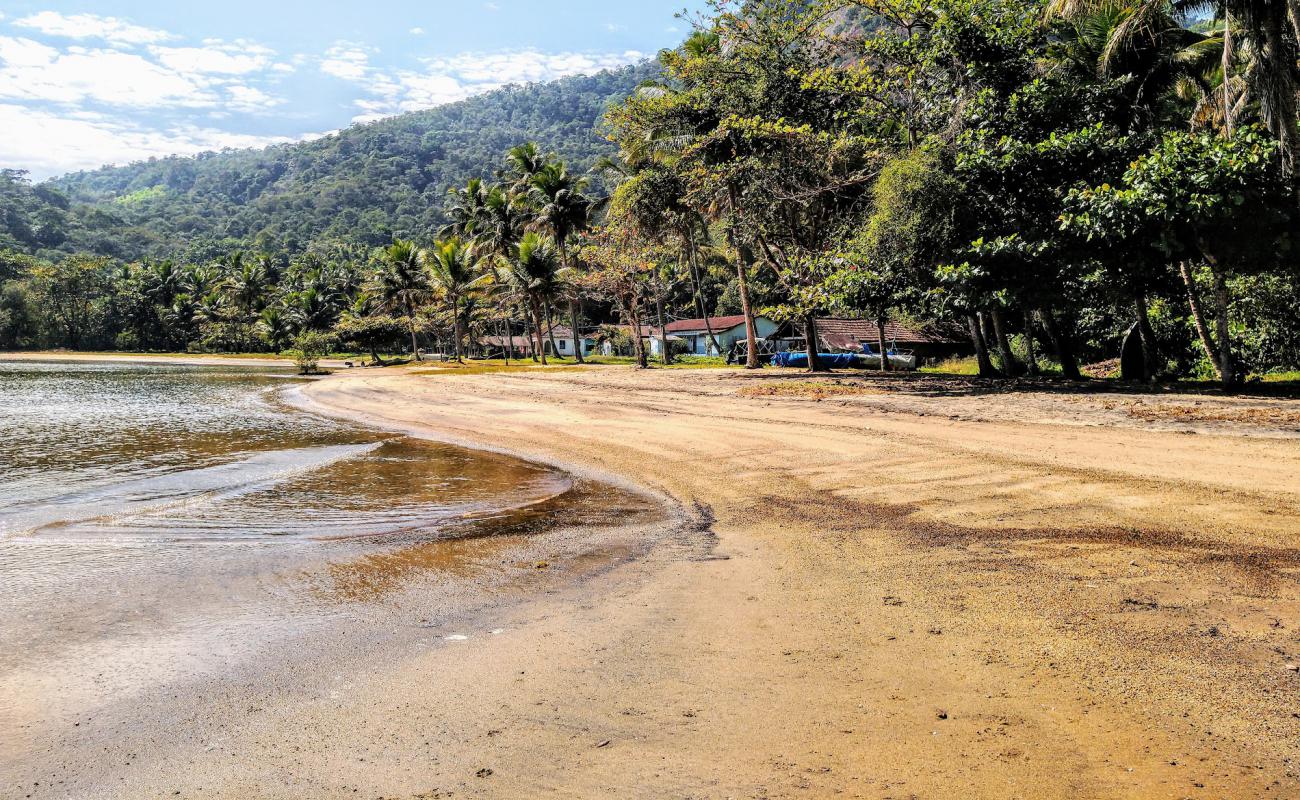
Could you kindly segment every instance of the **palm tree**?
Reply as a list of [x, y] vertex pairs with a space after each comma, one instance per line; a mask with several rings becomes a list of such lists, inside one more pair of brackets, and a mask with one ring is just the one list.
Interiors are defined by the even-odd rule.
[[485, 195], [480, 221], [475, 230], [474, 242], [490, 253], [501, 256], [507, 256], [517, 243], [528, 220], [528, 210], [517, 193], [505, 185], [498, 184], [490, 187]]
[[555, 293], [562, 278], [555, 245], [533, 231], [525, 234], [507, 258], [500, 258], [496, 276], [497, 281], [519, 297], [531, 313], [536, 345], [542, 364], [546, 366], [547, 362], [542, 334], [543, 328], [543, 306]]
[[427, 262], [431, 285], [441, 291], [450, 303], [452, 308], [455, 344], [454, 349], [456, 362], [463, 362], [462, 345], [463, 339], [461, 309], [461, 301], [474, 290], [484, 285], [487, 276], [481, 274], [479, 267], [480, 261], [473, 246], [455, 237], [435, 243]]
[[[1118, 15], [1117, 23], [1111, 27], [1101, 64], [1119, 62], [1125, 54], [1145, 50], [1170, 51], [1170, 40], [1186, 42], [1182, 52], [1168, 66], [1184, 66], [1187, 60], [1198, 61], [1216, 50], [1221, 68], [1216, 104], [1221, 105], [1220, 116], [1225, 129], [1230, 130], [1250, 95], [1258, 105], [1261, 120], [1282, 146], [1284, 171], [1292, 175], [1300, 164], [1300, 133], [1297, 129], [1297, 93], [1300, 89], [1300, 71], [1296, 67], [1298, 55], [1296, 37], [1300, 35], [1300, 19], [1291, 0], [1215, 0], [1211, 5], [1224, 25], [1212, 43], [1197, 43], [1193, 37], [1200, 36], [1178, 24], [1179, 13], [1187, 5], [1166, 0], [1051, 0], [1046, 8], [1047, 15], [1075, 21], [1099, 14]], [[1244, 63], [1242, 76], [1232, 75], [1240, 55]]]
[[506, 158], [508, 167], [501, 176], [512, 178], [513, 188], [522, 191], [527, 189], [533, 177], [549, 162], [549, 158], [542, 153], [535, 142], [526, 142], [509, 149]]
[[292, 316], [285, 308], [279, 305], [270, 305], [263, 309], [259, 316], [258, 324], [266, 340], [277, 354], [282, 352], [291, 340]]
[[246, 261], [240, 258], [232, 267], [224, 282], [225, 294], [238, 312], [246, 319], [251, 318], [261, 311], [264, 306], [264, 297], [271, 284], [271, 277], [267, 271], [266, 262], [261, 259]]
[[661, 238], [670, 232], [676, 235], [682, 246], [689, 269], [696, 310], [703, 321], [709, 343], [714, 351], [721, 353], [722, 349], [713, 331], [704, 294], [703, 277], [699, 259], [701, 247], [708, 245], [708, 227], [702, 216], [685, 201], [687, 189], [683, 180], [672, 168], [673, 158], [670, 153], [634, 144], [632, 148], [624, 147], [617, 157], [601, 157], [594, 169], [617, 187], [612, 202], [617, 211], [633, 220], [638, 228], [654, 238]]
[[462, 188], [454, 187], [448, 191], [455, 200], [446, 212], [451, 221], [441, 229], [440, 236], [446, 237], [457, 236], [467, 240], [475, 237], [484, 218], [485, 204], [489, 190], [480, 178], [473, 178]]
[[422, 361], [418, 346], [416, 316], [417, 309], [429, 300], [431, 293], [428, 273], [425, 268], [427, 254], [410, 241], [396, 240], [393, 245], [385, 249], [381, 256], [383, 267], [375, 277], [375, 292], [379, 303], [386, 312], [398, 311], [404, 314], [408, 321], [412, 352], [416, 361]]
[[[588, 185], [588, 178], [571, 175], [563, 162], [548, 162], [535, 172], [530, 182], [529, 196], [536, 210], [532, 227], [548, 232], [553, 238], [558, 248], [561, 265], [571, 275], [574, 270], [568, 247], [569, 237], [589, 230], [599, 203], [582, 193]], [[584, 362], [578, 323], [578, 298], [575, 291], [569, 294], [569, 307], [574, 349], [578, 363]]]

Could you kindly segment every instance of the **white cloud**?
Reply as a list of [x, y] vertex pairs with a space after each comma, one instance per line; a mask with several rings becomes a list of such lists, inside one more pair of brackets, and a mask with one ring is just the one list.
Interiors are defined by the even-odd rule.
[[409, 30], [409, 34], [416, 35], [425, 35], [425, 30], [420, 27], [414, 27]]
[[247, 42], [224, 43], [215, 41], [208, 41], [201, 47], [155, 47], [150, 50], [164, 66], [183, 73], [243, 75], [264, 70], [269, 66], [274, 52], [262, 46]]
[[0, 103], [0, 128], [6, 132], [0, 139], [0, 164], [18, 166], [29, 170], [39, 179], [70, 171], [175, 154], [186, 155], [227, 148], [259, 147], [311, 137], [259, 136], [235, 133], [189, 125], [181, 125], [165, 130], [152, 130], [123, 122], [112, 116], [82, 113], [62, 115], [17, 105]]
[[0, 37], [0, 97], [74, 104], [90, 101], [131, 107], [196, 106], [213, 103], [214, 98], [201, 83], [192, 77], [166, 68], [135, 54], [112, 50], [102, 50], [73, 47], [63, 53], [27, 39]]
[[323, 72], [364, 87], [371, 96], [355, 101], [360, 113], [353, 122], [367, 122], [398, 113], [428, 108], [456, 101], [509, 84], [543, 82], [571, 75], [589, 74], [639, 61], [645, 56], [637, 51], [599, 54], [569, 53], [545, 53], [535, 50], [498, 53], [466, 53], [450, 57], [426, 59], [422, 70], [400, 70], [388, 73], [371, 65], [368, 52], [357, 45], [341, 43], [330, 50], [321, 65]]
[[321, 64], [321, 70], [328, 75], [353, 82], [360, 82], [365, 79], [370, 70], [369, 65], [369, 54], [362, 46], [349, 43], [341, 42], [330, 48]]
[[48, 35], [76, 39], [96, 38], [117, 44], [137, 45], [158, 43], [174, 37], [165, 31], [138, 26], [117, 18], [86, 14], [65, 15], [54, 11], [43, 11], [14, 21], [13, 25], [37, 30]]
[[234, 111], [253, 113], [265, 110], [280, 105], [284, 102], [281, 98], [274, 97], [257, 88], [239, 84], [235, 84], [225, 87], [229, 98], [224, 107]]

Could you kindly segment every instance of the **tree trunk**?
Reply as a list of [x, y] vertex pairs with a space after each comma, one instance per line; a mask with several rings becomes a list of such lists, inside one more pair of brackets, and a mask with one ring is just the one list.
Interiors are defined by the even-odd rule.
[[819, 355], [819, 338], [816, 325], [815, 315], [810, 314], [805, 317], [805, 337], [808, 355], [808, 372], [821, 372], [823, 369]]
[[641, 325], [635, 297], [630, 300], [628, 308], [628, 319], [631, 330], [631, 338], [633, 354], [637, 360], [638, 368], [643, 369], [648, 369], [648, 361], [645, 344], [641, 336]]
[[1070, 333], [1061, 326], [1049, 310], [1042, 308], [1038, 313], [1045, 330], [1054, 348], [1058, 362], [1061, 366], [1063, 377], [1072, 380], [1079, 380], [1083, 378], [1074, 352], [1072, 339]]
[[1189, 305], [1200, 343], [1207, 357], [1213, 366], [1218, 378], [1222, 381], [1223, 373], [1216, 347], [1207, 324], [1199, 295], [1196, 288], [1194, 276], [1188, 261], [1182, 261], [1179, 266], [1181, 275], [1186, 288]]
[[1026, 344], [1027, 356], [1027, 368], [1029, 375], [1038, 376], [1041, 372], [1036, 351], [1034, 336], [1033, 323], [1033, 315], [1031, 311], [1024, 311], [1024, 332]]
[[547, 328], [547, 336], [552, 348], [552, 355], [557, 358], [561, 358], [554, 334], [553, 310], [549, 298], [544, 298], [545, 319]]
[[655, 297], [658, 320], [660, 330], [661, 360], [664, 365], [670, 365], [672, 362], [672, 355], [670, 351], [666, 330], [663, 304], [661, 291], [656, 287]]
[[540, 361], [543, 366], [547, 365], [547, 357], [545, 351], [542, 329], [542, 312], [541, 305], [535, 297], [531, 302], [533, 318], [534, 318], [534, 327], [536, 334], [536, 343], [537, 349], [534, 356], [535, 361], [540, 354]]
[[736, 262], [738, 286], [745, 321], [747, 348], [746, 369], [759, 369], [756, 327], [751, 308], [747, 277], [747, 266], [738, 233], [736, 190], [733, 186], [729, 186], [729, 208], [732, 217], [729, 232], [731, 243], [736, 252]]
[[503, 338], [505, 341], [505, 355], [504, 360], [507, 367], [510, 367], [513, 347], [513, 335], [511, 331], [508, 315], [503, 321], [503, 328], [506, 332]]
[[878, 315], [876, 321], [878, 337], [878, 343], [880, 368], [882, 372], [886, 372], [890, 371], [890, 367], [888, 353], [888, 346], [886, 328], [887, 318], [883, 315]]
[[1229, 137], [1233, 135], [1235, 128], [1235, 100], [1231, 89], [1232, 66], [1235, 50], [1232, 27], [1234, 19], [1232, 13], [1225, 13], [1221, 66], [1222, 70], [1222, 91], [1224, 134]]
[[702, 276], [698, 261], [698, 251], [695, 244], [693, 230], [688, 235], [688, 251], [692, 276], [695, 287], [696, 300], [698, 311], [704, 323], [709, 343], [706, 347], [706, 354], [710, 346], [720, 357], [721, 353], [721, 347], [714, 334], [704, 298]]
[[968, 315], [968, 324], [977, 358], [979, 377], [991, 377], [997, 374], [991, 361], [981, 327], [981, 321], [977, 314], [973, 313]]
[[1217, 316], [1216, 324], [1219, 347], [1220, 379], [1225, 390], [1231, 390], [1237, 383], [1237, 370], [1233, 353], [1230, 332], [1230, 297], [1225, 277], [1220, 269], [1213, 265], [1211, 269]]
[[[572, 298], [569, 302], [572, 342], [577, 363], [586, 363], [582, 351], [581, 338], [578, 323], [579, 310], [577, 298]], [[561, 237], [558, 244], [562, 264], [566, 270], [570, 269], [567, 242]]]
[[570, 318], [573, 336], [573, 343], [575, 351], [575, 356], [578, 363], [582, 365], [585, 361], [583, 352], [582, 337], [579, 331], [578, 323], [579, 319], [579, 304], [576, 299], [572, 299], [569, 304]]
[[462, 323], [459, 310], [459, 297], [453, 297], [453, 333], [455, 338], [454, 349], [455, 360], [459, 363], [463, 363], [462, 348], [463, 339], [462, 332]]
[[1016, 377], [1022, 374], [1022, 369], [1012, 350], [1003, 315], [1001, 309], [995, 306], [989, 314], [992, 321], [999, 350], [1002, 356], [1003, 370], [1008, 377]]
[[414, 360], [418, 362], [422, 361], [419, 350], [416, 329], [416, 323], [414, 314], [414, 310], [409, 302], [406, 305], [409, 328], [412, 346], [412, 353]]
[[538, 363], [538, 353], [535, 343], [540, 340], [540, 336], [537, 332], [536, 326], [536, 317], [530, 304], [522, 303], [520, 310], [524, 318], [525, 324], [525, 335], [529, 342], [530, 357], [534, 363]]
[[1139, 290], [1135, 295], [1134, 302], [1143, 354], [1144, 370], [1144, 381], [1152, 381], [1157, 377], [1159, 370], [1157, 343], [1150, 320], [1147, 298], [1144, 291]]

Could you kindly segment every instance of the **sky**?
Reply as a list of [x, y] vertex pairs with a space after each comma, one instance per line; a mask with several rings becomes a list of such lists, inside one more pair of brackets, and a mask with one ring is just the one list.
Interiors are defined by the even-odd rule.
[[353, 124], [451, 102], [510, 83], [548, 80], [636, 62], [683, 40], [690, 25], [676, 13], [701, 8], [703, 0], [354, 0], [343, 2], [284, 0], [106, 0], [90, 3], [0, 1], [0, 168], [27, 169], [34, 179], [156, 156], [265, 145], [312, 138]]

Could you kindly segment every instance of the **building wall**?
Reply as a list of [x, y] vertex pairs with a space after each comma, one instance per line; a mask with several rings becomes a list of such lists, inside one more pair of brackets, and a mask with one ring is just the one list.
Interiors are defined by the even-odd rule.
[[[672, 334], [687, 340], [691, 353], [699, 355], [722, 355], [721, 353], [707, 352], [709, 347], [709, 339], [707, 331], [698, 331], [679, 332]], [[714, 335], [725, 354], [736, 341], [745, 339], [746, 335], [745, 324], [740, 324], [729, 328], [724, 329], [714, 328]], [[767, 338], [776, 332], [779, 326], [773, 321], [765, 317], [760, 316], [755, 318], [756, 333], [759, 339]]]

